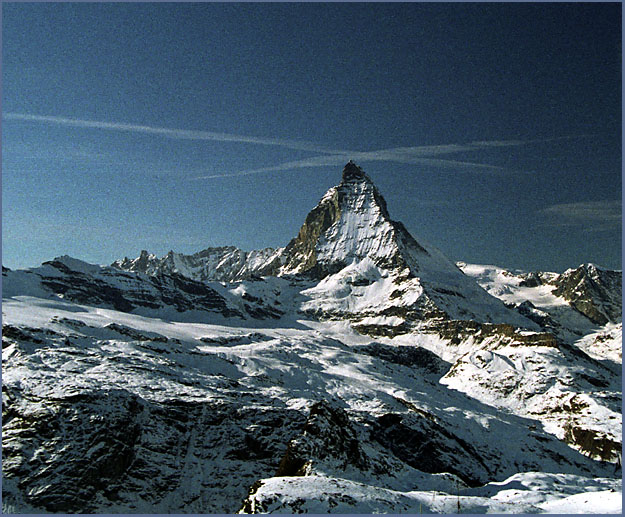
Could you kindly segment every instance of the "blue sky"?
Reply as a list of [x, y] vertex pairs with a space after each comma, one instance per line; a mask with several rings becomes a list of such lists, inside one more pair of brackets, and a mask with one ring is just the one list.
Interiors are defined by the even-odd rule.
[[526, 269], [562, 270], [586, 262], [621, 269], [621, 5], [615, 4], [206, 4], [4, 3], [3, 15], [2, 225], [3, 265], [14, 268], [33, 266], [64, 253], [98, 264], [138, 254], [142, 248], [163, 256], [168, 250], [190, 253], [212, 246], [233, 245], [246, 249], [285, 246], [324, 192], [339, 181], [342, 166], [350, 157], [363, 166], [385, 196], [392, 217], [402, 221], [416, 238], [437, 246], [452, 259]]

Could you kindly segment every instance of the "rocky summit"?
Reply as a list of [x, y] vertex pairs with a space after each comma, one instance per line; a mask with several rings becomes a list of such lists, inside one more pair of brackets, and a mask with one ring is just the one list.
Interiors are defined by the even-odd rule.
[[7, 513], [497, 513], [621, 513], [621, 405], [622, 273], [587, 264], [560, 273], [511, 271], [497, 266], [457, 263], [392, 219], [382, 194], [361, 167], [349, 161], [337, 186], [330, 188], [305, 219], [298, 234], [282, 248], [245, 251], [232, 247], [208, 248], [191, 255], [172, 252], [160, 258], [144, 250], [136, 259], [123, 258], [106, 267], [63, 256], [26, 271], [3, 268], [3, 511]]

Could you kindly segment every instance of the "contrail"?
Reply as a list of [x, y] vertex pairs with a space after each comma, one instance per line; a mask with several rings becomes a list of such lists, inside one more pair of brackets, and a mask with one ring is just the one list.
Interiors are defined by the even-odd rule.
[[477, 170], [494, 172], [506, 170], [497, 166], [459, 160], [437, 159], [432, 157], [456, 153], [505, 147], [512, 147], [577, 138], [584, 138], [595, 135], [568, 136], [530, 140], [479, 141], [462, 144], [452, 144], [404, 147], [367, 151], [342, 150], [329, 148], [310, 142], [222, 133], [198, 130], [175, 129], [126, 123], [97, 121], [54, 116], [38, 115], [10, 112], [3, 114], [3, 119], [39, 122], [72, 127], [131, 132], [156, 135], [169, 138], [208, 141], [233, 142], [283, 147], [291, 149], [322, 153], [322, 155], [284, 163], [272, 166], [236, 172], [203, 175], [188, 179], [196, 180], [242, 176], [263, 173], [331, 165], [340, 165], [350, 159], [361, 161], [383, 161], [399, 163], [428, 165], [445, 168]]
[[339, 153], [349, 153], [349, 151], [330, 149], [313, 143], [282, 139], [268, 138], [195, 130], [176, 129], [124, 123], [87, 120], [54, 116], [34, 115], [10, 112], [3, 114], [3, 118], [9, 120], [17, 120], [48, 123], [64, 126], [83, 128], [89, 128], [150, 134], [171, 138], [180, 139], [248, 143], [263, 145], [285, 147], [290, 149], [332, 154]]
[[426, 146], [404, 147], [362, 152], [358, 151], [346, 152], [306, 158], [301, 160], [287, 162], [272, 166], [231, 173], [212, 174], [199, 176], [189, 179], [195, 180], [242, 176], [268, 172], [273, 172], [332, 165], [341, 165], [350, 159], [363, 162], [370, 161], [383, 161], [410, 164], [430, 165], [447, 168], [480, 170], [493, 172], [506, 170], [501, 167], [473, 162], [431, 158], [436, 156], [477, 150], [492, 147], [519, 146], [526, 143], [522, 141], [498, 141], [494, 142], [481, 142], [465, 144], [457, 144]]
[[493, 172], [506, 170], [501, 167], [471, 162], [430, 158], [415, 156], [414, 157], [397, 155], [395, 156], [385, 151], [375, 152], [361, 153], [360, 152], [313, 157], [296, 161], [291, 161], [276, 165], [232, 173], [211, 174], [194, 177], [188, 180], [196, 180], [243, 176], [269, 172], [274, 172], [292, 170], [300, 168], [310, 168], [324, 166], [344, 165], [350, 159], [358, 161], [387, 161], [398, 163], [429, 165], [447, 168], [481, 170]]
[[464, 144], [449, 144], [425, 146], [400, 147], [371, 151], [349, 151], [337, 152], [327, 155], [306, 158], [301, 160], [285, 162], [278, 165], [230, 173], [211, 174], [194, 177], [188, 180], [197, 180], [243, 176], [269, 172], [274, 172], [331, 165], [341, 165], [351, 159], [362, 162], [371, 161], [381, 161], [410, 164], [435, 166], [441, 168], [447, 168], [471, 170], [480, 170], [484, 172], [501, 172], [509, 169], [497, 166], [466, 161], [432, 158], [436, 156], [486, 149], [523, 146], [532, 144], [596, 136], [591, 134], [528, 140], [513, 140], [481, 141]]

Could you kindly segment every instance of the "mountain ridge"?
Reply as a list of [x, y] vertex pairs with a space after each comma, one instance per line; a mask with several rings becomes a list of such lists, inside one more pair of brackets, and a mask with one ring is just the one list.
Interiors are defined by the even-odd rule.
[[[437, 249], [423, 246], [408, 232], [403, 224], [391, 219], [383, 196], [362, 168], [350, 160], [343, 169], [341, 182], [328, 190], [307, 216], [296, 237], [282, 248], [245, 252], [232, 248], [211, 248], [189, 256], [170, 253], [160, 260], [143, 252], [139, 258], [119, 260], [111, 264], [116, 268], [153, 273], [158, 271], [177, 272], [200, 281], [231, 281], [248, 279], [260, 276], [279, 276], [298, 275], [323, 283], [332, 291], [329, 298], [334, 298], [337, 290], [354, 290], [346, 276], [361, 276], [357, 282], [374, 284], [387, 290], [382, 310], [400, 306], [413, 313], [413, 320], [427, 314], [453, 319], [471, 319], [488, 323], [510, 322], [517, 326], [537, 330], [535, 323], [518, 313], [510, 313], [499, 300], [489, 295]], [[336, 305], [324, 309], [327, 314], [347, 316], [344, 306]], [[400, 283], [408, 280], [406, 292], [393, 288], [392, 282]], [[331, 277], [339, 284], [334, 286]], [[386, 277], [386, 282], [376, 281]]]

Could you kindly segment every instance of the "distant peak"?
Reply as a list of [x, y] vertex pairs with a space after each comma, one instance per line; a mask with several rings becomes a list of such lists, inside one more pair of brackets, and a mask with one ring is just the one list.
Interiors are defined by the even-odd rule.
[[369, 179], [363, 170], [363, 169], [356, 164], [353, 160], [350, 160], [345, 166], [343, 170], [342, 179], [343, 183], [348, 182], [361, 181]]

